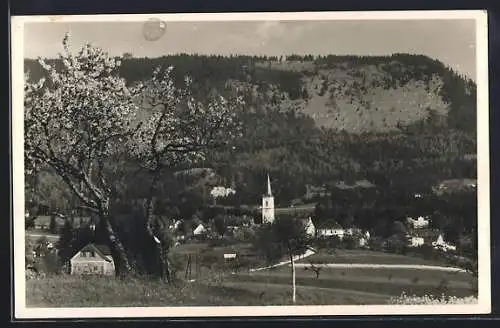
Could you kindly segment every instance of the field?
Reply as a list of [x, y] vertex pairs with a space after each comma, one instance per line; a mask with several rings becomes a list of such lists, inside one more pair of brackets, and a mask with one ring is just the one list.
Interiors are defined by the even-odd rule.
[[335, 250], [333, 253], [329, 254], [325, 252], [320, 252], [298, 262], [315, 263], [363, 263], [386, 264], [403, 264], [426, 265], [442, 265], [442, 262], [428, 260], [413, 256], [408, 256], [368, 250]]
[[[203, 263], [193, 268], [192, 282], [187, 282], [184, 278], [183, 262], [177, 276], [179, 280], [170, 287], [156, 281], [132, 280], [121, 281], [110, 277], [85, 277], [59, 276], [27, 281], [27, 305], [40, 307], [125, 306], [177, 306], [194, 305], [201, 306], [262, 305], [290, 305], [291, 285], [290, 265], [286, 265], [261, 271], [251, 272], [246, 268], [234, 273], [228, 266], [224, 267], [222, 260], [209, 265]], [[473, 279], [468, 273], [453, 273], [437, 270], [388, 268], [322, 268], [318, 277], [313, 271], [307, 269], [309, 261], [325, 263], [409, 264], [435, 265], [435, 263], [416, 258], [397, 255], [364, 251], [350, 250], [352, 251], [337, 251], [338, 255], [317, 254], [298, 262], [297, 272], [297, 304], [320, 305], [338, 305], [387, 304], [391, 297], [398, 296], [403, 293], [420, 296], [444, 294], [457, 297], [465, 297], [473, 295], [472, 288]], [[184, 258], [189, 254], [211, 254], [212, 258], [222, 258], [222, 254], [229, 251], [248, 252], [250, 246], [245, 244], [230, 246], [208, 248], [206, 244], [190, 244], [177, 247], [172, 253]]]
[[37, 230], [30, 230], [25, 233], [25, 239], [28, 240], [28, 239], [33, 241], [35, 242], [42, 237], [46, 237], [50, 242], [54, 242], [58, 240], [59, 236], [58, 235], [50, 234], [45, 231]]

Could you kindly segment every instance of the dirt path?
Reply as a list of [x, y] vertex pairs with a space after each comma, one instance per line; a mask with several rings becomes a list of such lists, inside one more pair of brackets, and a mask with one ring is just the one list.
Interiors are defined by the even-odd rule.
[[[251, 269], [250, 268], [250, 272], [254, 272], [264, 270], [281, 266], [286, 265], [291, 263], [290, 259], [286, 261], [283, 261], [273, 265], [259, 268]], [[316, 253], [317, 252], [315, 252], [311, 250], [307, 250], [304, 254], [293, 257], [294, 261], [296, 261], [304, 259]]]
[[[314, 264], [318, 267], [333, 268], [362, 268], [385, 269], [401, 269], [424, 270], [432, 270], [450, 272], [465, 272], [465, 270], [460, 268], [452, 267], [435, 266], [427, 265], [421, 265], [399, 264], [374, 264], [352, 263], [328, 263], [324, 264]], [[295, 263], [296, 267], [309, 267], [311, 264], [301, 263]]]

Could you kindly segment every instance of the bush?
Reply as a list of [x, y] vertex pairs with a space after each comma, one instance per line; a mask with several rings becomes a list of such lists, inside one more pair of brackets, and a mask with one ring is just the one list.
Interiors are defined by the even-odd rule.
[[342, 243], [346, 249], [354, 249], [358, 247], [359, 245], [359, 239], [354, 236], [347, 235], [342, 241]]
[[402, 292], [402, 295], [397, 297], [393, 297], [389, 299], [389, 304], [398, 305], [430, 305], [453, 304], [477, 304], [478, 300], [477, 297], [472, 296], [461, 298], [442, 295], [443, 296], [438, 297], [427, 295], [421, 297], [419, 296], [410, 296]]
[[214, 239], [209, 241], [208, 245], [209, 247], [213, 247], [228, 246], [233, 245], [237, 243], [237, 241], [232, 238], [228, 237], [223, 237], [225, 238], [218, 239]]
[[170, 254], [169, 259], [169, 267], [171, 275], [172, 280], [177, 280], [178, 278], [179, 273], [183, 273], [186, 264], [184, 259], [186, 258], [182, 255], [178, 254]]
[[368, 242], [368, 246], [371, 250], [375, 251], [379, 251], [379, 252], [384, 250], [384, 241], [382, 238], [375, 236], [373, 237], [371, 237]]
[[200, 254], [200, 258], [199, 259], [202, 266], [206, 267], [211, 269], [220, 265], [222, 260], [220, 255], [219, 257], [215, 252], [208, 251]]
[[36, 259], [32, 266], [36, 272], [41, 273], [48, 275], [53, 274], [61, 274], [63, 267], [58, 257], [55, 253], [51, 252], [51, 253], [46, 254], [42, 257]]
[[385, 250], [392, 253], [401, 254], [406, 254], [407, 248], [407, 246], [405, 240], [398, 235], [393, 235], [386, 240], [385, 245]]

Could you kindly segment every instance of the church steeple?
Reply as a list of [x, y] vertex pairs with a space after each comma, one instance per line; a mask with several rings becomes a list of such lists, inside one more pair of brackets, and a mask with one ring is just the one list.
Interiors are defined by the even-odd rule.
[[267, 176], [267, 196], [272, 196], [272, 194], [270, 180], [269, 173]]
[[269, 173], [267, 176], [267, 193], [263, 195], [262, 200], [262, 222], [265, 223], [271, 223], [274, 221], [275, 217], [274, 198], [272, 195], [270, 180]]

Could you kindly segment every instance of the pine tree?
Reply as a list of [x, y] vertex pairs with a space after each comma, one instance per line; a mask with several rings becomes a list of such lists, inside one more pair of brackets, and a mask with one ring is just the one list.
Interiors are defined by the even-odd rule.
[[50, 220], [49, 229], [50, 233], [55, 234], [57, 233], [57, 225], [56, 218], [53, 214], [50, 218]]
[[75, 230], [70, 220], [66, 220], [60, 232], [58, 241], [56, 247], [59, 253], [59, 257], [63, 263], [68, 261], [73, 251], [73, 244], [75, 237]]

